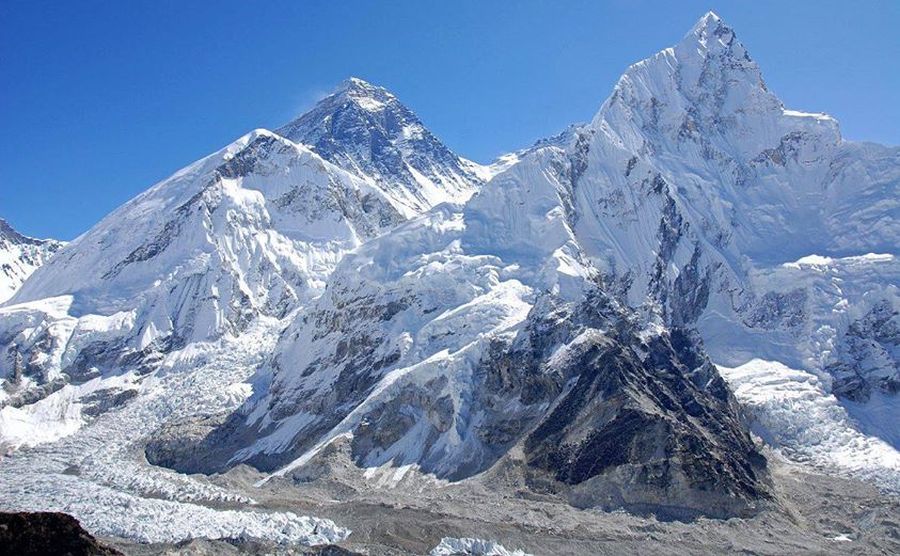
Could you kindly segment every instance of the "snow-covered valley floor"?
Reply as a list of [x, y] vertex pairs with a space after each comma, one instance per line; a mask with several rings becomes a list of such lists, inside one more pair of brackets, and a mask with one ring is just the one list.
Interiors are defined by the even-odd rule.
[[[287, 512], [269, 512], [253, 508], [254, 500], [203, 480], [150, 465], [143, 459], [142, 441], [167, 421], [198, 415], [212, 415], [236, 408], [250, 391], [243, 383], [255, 369], [264, 353], [270, 353], [281, 324], [273, 319], [263, 319], [239, 339], [227, 339], [214, 343], [196, 344], [167, 356], [160, 370], [138, 382], [139, 395], [122, 408], [104, 414], [86, 426], [59, 440], [19, 450], [0, 460], [0, 510], [61, 511], [74, 515], [89, 531], [99, 535], [127, 538], [143, 542], [173, 542], [195, 537], [220, 538], [262, 538], [280, 542], [297, 542], [310, 545], [335, 542], [346, 538], [350, 531], [332, 522]], [[47, 399], [74, 401], [61, 391]], [[68, 415], [63, 407], [58, 415]]]

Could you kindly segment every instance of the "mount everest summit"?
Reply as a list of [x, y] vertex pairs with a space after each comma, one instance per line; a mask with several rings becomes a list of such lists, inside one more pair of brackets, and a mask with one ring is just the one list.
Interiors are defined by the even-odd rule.
[[[272, 485], [361, 481], [379, 490], [452, 487], [488, 479], [494, 496], [552, 500], [572, 508], [614, 510], [678, 520], [759, 516], [786, 508], [778, 466], [785, 462], [871, 484], [890, 497], [900, 493], [900, 442], [892, 425], [900, 416], [900, 323], [896, 245], [900, 232], [900, 148], [844, 141], [834, 118], [787, 109], [765, 85], [760, 69], [730, 27], [710, 12], [676, 45], [629, 67], [591, 121], [483, 167], [451, 152], [391, 92], [352, 77], [308, 112], [275, 131], [256, 130], [155, 185], [55, 252], [0, 306], [0, 442], [9, 454], [0, 464], [5, 508], [69, 509], [95, 533], [150, 542], [245, 535], [282, 541], [338, 542], [353, 536], [341, 523], [240, 507]], [[192, 474], [228, 477], [250, 467], [257, 475], [246, 495]], [[151, 527], [141, 515], [176, 515], [165, 527]], [[115, 512], [121, 502], [135, 511]]]

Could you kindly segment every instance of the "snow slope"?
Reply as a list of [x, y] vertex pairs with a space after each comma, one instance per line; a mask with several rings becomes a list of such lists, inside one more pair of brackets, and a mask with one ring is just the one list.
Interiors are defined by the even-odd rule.
[[[377, 189], [324, 161], [305, 148], [260, 129], [183, 170], [129, 202], [78, 239], [28, 280], [2, 311], [0, 342], [4, 343], [3, 374], [13, 378], [18, 357], [21, 377], [5, 391], [12, 398], [32, 395], [31, 383], [41, 386], [67, 380], [79, 382], [124, 368], [146, 368], [168, 350], [224, 334], [238, 334], [258, 315], [284, 316], [292, 307], [316, 295], [329, 272], [342, 255], [401, 216]], [[57, 302], [47, 311], [48, 299], [67, 300], [64, 308]]]
[[16, 231], [4, 220], [0, 218], [0, 304], [9, 299], [19, 288], [28, 276], [44, 263], [63, 246], [64, 242], [48, 239], [37, 239], [24, 236]]

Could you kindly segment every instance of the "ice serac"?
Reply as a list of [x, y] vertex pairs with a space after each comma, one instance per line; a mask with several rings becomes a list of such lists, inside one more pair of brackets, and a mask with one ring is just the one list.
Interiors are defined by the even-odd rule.
[[38, 239], [25, 236], [16, 231], [4, 219], [0, 218], [0, 303], [6, 302], [19, 288], [26, 278], [58, 251], [66, 243], [51, 239]]
[[276, 131], [292, 141], [305, 144], [325, 159], [361, 177], [371, 178], [396, 198], [405, 207], [404, 214], [409, 217], [442, 202], [461, 202], [467, 200], [483, 180], [486, 169], [453, 153], [424, 126], [417, 116], [388, 91], [357, 78], [349, 78], [333, 93], [322, 100], [310, 111]]

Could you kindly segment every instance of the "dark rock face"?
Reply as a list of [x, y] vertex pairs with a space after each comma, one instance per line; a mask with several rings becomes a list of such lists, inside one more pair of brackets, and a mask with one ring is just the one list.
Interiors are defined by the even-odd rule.
[[638, 512], [651, 511], [662, 517], [689, 518], [701, 515], [720, 517], [753, 513], [757, 501], [769, 498], [765, 477], [765, 463], [739, 419], [736, 407], [722, 379], [682, 331], [674, 330], [671, 335], [660, 336], [643, 345], [625, 344], [619, 338], [601, 337], [580, 344], [562, 372], [567, 375], [578, 371], [574, 385], [557, 400], [553, 409], [525, 440], [525, 455], [530, 465], [550, 472], [556, 481], [575, 487], [569, 497], [576, 506], [613, 508], [621, 507]]
[[19, 556], [39, 556], [60, 555], [79, 556], [83, 555], [100, 556], [122, 555], [119, 551], [101, 544], [95, 538], [82, 528], [77, 520], [68, 514], [51, 512], [17, 512], [15, 513], [0, 513], [0, 553]]
[[805, 310], [808, 300], [808, 293], [804, 290], [799, 288], [788, 293], [778, 292], [767, 292], [760, 297], [747, 304], [741, 311], [745, 314], [744, 323], [749, 327], [767, 330], [783, 329], [790, 330], [799, 330], [806, 318]]
[[146, 459], [151, 464], [170, 468], [180, 472], [188, 473], [201, 471], [211, 473], [221, 470], [221, 463], [216, 463], [218, 452], [224, 446], [219, 443], [228, 428], [221, 428], [228, 419], [227, 415], [202, 416], [189, 421], [168, 423], [163, 427], [148, 441], [144, 451]]
[[[486, 361], [488, 377], [483, 388], [485, 398], [515, 396], [535, 410], [510, 434], [520, 440], [527, 465], [550, 476], [552, 484], [539, 487], [568, 493], [571, 504], [582, 507], [623, 508], [640, 513], [651, 512], [665, 518], [688, 519], [698, 516], [723, 517], [754, 514], [759, 503], [771, 499], [764, 457], [758, 452], [741, 420], [733, 396], [704, 353], [696, 334], [679, 328], [657, 336], [642, 337], [633, 319], [599, 292], [580, 305], [560, 304], [548, 297], [536, 305], [525, 333]], [[486, 400], [478, 402], [489, 408], [492, 404]]]

